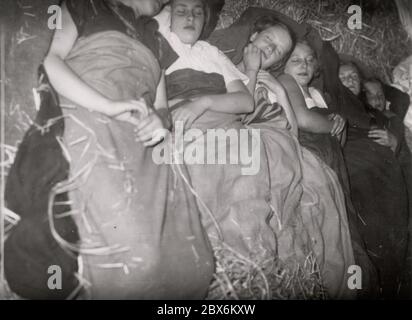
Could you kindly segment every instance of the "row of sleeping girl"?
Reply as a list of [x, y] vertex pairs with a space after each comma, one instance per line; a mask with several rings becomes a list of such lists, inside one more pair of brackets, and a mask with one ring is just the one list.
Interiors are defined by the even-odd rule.
[[[316, 74], [318, 64], [316, 55], [308, 43], [295, 41], [294, 36], [287, 26], [270, 17], [262, 17], [255, 24], [254, 32], [250, 35], [250, 42], [244, 49], [242, 61], [236, 66], [220, 51], [203, 41], [198, 41], [208, 17], [207, 5], [201, 0], [172, 0], [170, 11], [170, 23], [162, 23], [162, 16], [158, 17], [160, 31], [181, 58], [169, 67], [160, 79], [153, 108], [143, 100], [119, 101], [112, 101], [86, 84], [81, 78], [68, 67], [65, 60], [79, 37], [79, 33], [67, 7], [63, 4], [63, 29], [56, 31], [44, 63], [51, 83], [60, 95], [91, 111], [102, 113], [115, 119], [132, 123], [135, 127], [136, 139], [147, 147], [153, 147], [163, 138], [154, 133], [164, 129], [170, 130], [173, 125], [161, 110], [173, 106], [181, 101], [168, 101], [165, 75], [181, 68], [189, 68], [219, 73], [223, 76], [227, 93], [203, 95], [186, 103], [173, 112], [173, 122], [181, 121], [187, 129], [206, 112], [211, 111], [227, 114], [248, 114], [254, 111], [254, 95], [256, 87], [263, 86], [268, 90], [268, 99], [281, 105], [288, 119], [292, 134], [297, 135], [299, 129], [320, 133], [326, 133], [343, 141], [346, 122], [340, 115], [334, 114], [326, 116], [310, 112], [310, 108], [315, 106], [327, 108], [321, 93], [309, 85]], [[123, 5], [132, 9], [136, 17], [143, 16], [155, 16], [168, 1], [162, 0], [117, 0]], [[204, 54], [206, 65], [196, 65], [196, 60], [184, 55], [188, 51]], [[284, 65], [285, 75], [276, 80], [267, 70]], [[145, 116], [138, 118], [134, 116], [136, 111]], [[303, 103], [296, 100], [303, 99]]]
[[[243, 61], [237, 68], [248, 76], [247, 89], [252, 95], [258, 81], [276, 94], [288, 117], [290, 123], [296, 133], [298, 128], [317, 133], [329, 133], [342, 139], [346, 121], [340, 116], [335, 114], [326, 117], [307, 111], [313, 107], [328, 108], [320, 92], [309, 85], [317, 73], [318, 61], [315, 52], [307, 42], [300, 42], [295, 45], [293, 35], [285, 25], [269, 18], [264, 18], [256, 23], [255, 33], [250, 37], [251, 43], [245, 48]], [[56, 33], [44, 63], [52, 84], [59, 93], [90, 110], [101, 112], [109, 116], [135, 123], [137, 138], [147, 146], [152, 146], [158, 142], [153, 139], [153, 131], [169, 125], [154, 112], [150, 112], [147, 118], [138, 123], [131, 115], [132, 110], [142, 111], [144, 101], [110, 101], [102, 95], [87, 86], [65, 65], [64, 60], [77, 38], [77, 31], [67, 10], [63, 8], [64, 31]], [[230, 95], [217, 97], [202, 97], [201, 102], [182, 108], [175, 116], [175, 121], [183, 120], [187, 126], [208, 109], [212, 110], [216, 107], [215, 99], [228, 99], [226, 103], [218, 103], [219, 107], [226, 106], [225, 110], [220, 109], [215, 111], [234, 113], [248, 113], [252, 111], [253, 105], [252, 100], [247, 93], [246, 86], [239, 81], [234, 81], [226, 85]], [[171, 30], [178, 35], [182, 43], [194, 45], [199, 38], [205, 24], [206, 14], [201, 1], [174, 1]], [[360, 94], [359, 73], [353, 65], [341, 65], [340, 77], [343, 83], [356, 95]], [[166, 1], [120, 1], [131, 7], [137, 15], [154, 15]], [[383, 94], [381, 84], [375, 80], [365, 83], [366, 96], [372, 107], [383, 108], [382, 101]], [[294, 91], [295, 87], [286, 80], [282, 82], [283, 86], [265, 70], [285, 63], [284, 73], [292, 76], [299, 85], [300, 93]], [[396, 139], [389, 131], [376, 129], [370, 131], [370, 137], [375, 138], [377, 143], [396, 149]], [[160, 81], [155, 109], [164, 108], [167, 100], [164, 80]], [[302, 93], [305, 100], [305, 105], [293, 100], [300, 98]], [[289, 93], [290, 104], [285, 93], [284, 86]], [[194, 26], [187, 27], [187, 20]], [[348, 76], [355, 78], [349, 81]], [[230, 64], [228, 60], [224, 62]]]
[[[258, 82], [266, 86], [277, 95], [280, 103], [283, 107], [293, 128], [297, 133], [297, 124], [305, 129], [305, 118], [300, 116], [300, 110], [293, 110], [288, 102], [286, 93], [281, 84], [265, 70], [271, 68], [276, 64], [282, 64], [290, 54], [294, 44], [293, 36], [286, 26], [273, 19], [263, 18], [256, 26], [255, 33], [250, 37], [251, 42], [245, 49], [243, 62], [238, 66], [239, 70], [246, 74], [249, 79], [246, 85], [239, 80], [235, 80], [227, 84], [228, 94], [219, 96], [205, 96], [192, 105], [187, 105], [175, 114], [174, 121], [183, 121], [187, 127], [207, 110], [213, 110], [219, 105], [218, 112], [235, 113], [249, 113], [253, 111], [253, 100], [251, 96]], [[158, 129], [165, 128], [170, 130], [170, 124], [153, 109], [145, 119], [138, 122], [132, 115], [133, 111], [141, 111], [146, 108], [144, 101], [111, 101], [85, 84], [73, 71], [68, 68], [64, 61], [74, 44], [78, 36], [76, 28], [66, 8], [63, 5], [63, 17], [64, 29], [56, 33], [44, 62], [47, 71], [51, 82], [54, 87], [61, 95], [90, 110], [100, 112], [123, 121], [128, 121], [136, 124], [136, 138], [147, 146], [154, 146], [159, 140], [153, 140], [153, 133]], [[206, 19], [206, 14], [202, 1], [179, 1], [174, 0], [171, 29], [180, 39], [184, 44], [195, 45], [200, 36]], [[290, 74], [298, 81], [305, 96], [309, 96], [311, 91], [308, 86], [316, 71], [316, 55], [307, 43], [298, 43], [292, 55], [287, 61], [285, 72]], [[131, 7], [137, 15], [153, 16], [166, 1], [121, 1]], [[344, 127], [344, 121], [340, 116], [334, 115], [325, 121], [312, 115], [315, 119], [314, 127], [327, 131], [334, 135], [340, 135]], [[157, 98], [155, 104], [155, 109], [165, 108], [167, 103], [165, 83], [162, 79], [159, 83]], [[222, 55], [220, 58], [230, 67], [231, 62]], [[216, 98], [225, 100], [216, 104]]]

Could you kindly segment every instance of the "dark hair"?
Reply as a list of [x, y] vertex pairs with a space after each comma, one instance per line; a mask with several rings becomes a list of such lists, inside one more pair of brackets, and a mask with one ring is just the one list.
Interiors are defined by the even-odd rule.
[[353, 68], [357, 73], [359, 77], [359, 80], [362, 82], [364, 78], [360, 69], [356, 63], [352, 61], [340, 61], [340, 63], [339, 68], [343, 66], [348, 66]]
[[384, 82], [379, 79], [380, 78], [374, 77], [370, 77], [372, 78], [367, 78], [363, 80], [363, 84], [368, 83], [368, 82], [375, 83], [379, 84], [382, 88], [383, 90], [384, 86]]
[[252, 30], [252, 34], [261, 32], [272, 27], [280, 27], [289, 33], [292, 41], [292, 45], [290, 51], [286, 53], [284, 57], [277, 63], [270, 67], [269, 71], [273, 72], [277, 70], [282, 66], [285, 65], [294, 49], [296, 44], [296, 36], [290, 27], [285, 24], [273, 16], [268, 15], [264, 15], [259, 17], [255, 22]]

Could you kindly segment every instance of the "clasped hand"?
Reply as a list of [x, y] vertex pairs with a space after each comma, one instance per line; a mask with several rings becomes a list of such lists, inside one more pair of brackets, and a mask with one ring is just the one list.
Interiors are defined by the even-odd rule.
[[106, 109], [105, 114], [118, 120], [131, 123], [135, 126], [134, 131], [137, 141], [141, 142], [146, 147], [152, 147], [164, 139], [168, 132], [160, 116], [154, 111], [148, 108], [143, 98], [139, 100], [117, 101], [111, 102]]
[[186, 130], [190, 128], [195, 120], [199, 118], [206, 111], [206, 107], [204, 105], [202, 97], [191, 101], [181, 106], [174, 112], [173, 117], [173, 121], [175, 124], [180, 121], [183, 126], [184, 130]]
[[368, 137], [372, 139], [377, 143], [383, 146], [391, 148], [391, 149], [394, 153], [397, 147], [398, 143], [398, 142], [395, 136], [390, 132], [386, 129], [375, 129], [369, 131]]

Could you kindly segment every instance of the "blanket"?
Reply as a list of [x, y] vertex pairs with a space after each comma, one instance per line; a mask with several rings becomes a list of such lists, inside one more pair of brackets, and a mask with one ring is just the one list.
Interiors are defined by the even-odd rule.
[[[300, 148], [298, 141], [288, 130], [289, 125], [280, 105], [267, 103], [260, 94], [258, 106], [253, 114], [242, 116], [208, 111], [197, 120], [189, 131], [191, 138], [186, 140], [185, 149], [191, 154], [196, 150], [207, 150], [201, 155], [217, 159], [224, 150], [222, 162], [211, 163], [204, 160], [204, 164], [190, 164], [188, 167], [194, 188], [205, 205], [202, 208], [202, 220], [210, 238], [228, 243], [235, 250], [246, 256], [254, 257], [259, 253], [262, 260], [279, 258], [291, 269], [302, 263], [312, 252], [316, 257], [326, 289], [331, 298], [349, 298], [354, 296], [347, 288], [347, 269], [354, 261], [347, 220], [343, 194], [334, 172], [306, 150]], [[219, 94], [226, 92], [223, 79], [218, 80], [218, 75], [187, 69], [183, 69], [167, 75], [168, 92], [172, 98], [193, 99], [202, 95], [198, 88], [210, 84], [204, 90], [205, 94]], [[208, 143], [208, 135], [220, 129], [220, 135], [214, 136], [216, 144], [211, 147]], [[245, 152], [251, 156], [248, 163], [233, 160], [240, 159]], [[251, 169], [251, 163], [256, 170], [249, 172], [243, 169]]]

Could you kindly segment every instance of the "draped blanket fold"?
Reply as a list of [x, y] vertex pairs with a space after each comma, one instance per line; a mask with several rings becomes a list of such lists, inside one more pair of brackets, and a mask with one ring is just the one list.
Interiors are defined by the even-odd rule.
[[[276, 104], [272, 105], [263, 99], [259, 99], [255, 112], [247, 116], [233, 115], [208, 111], [194, 122], [190, 132], [194, 133], [192, 139], [186, 141], [186, 151], [207, 150], [203, 153], [216, 159], [221, 156], [223, 160], [220, 164], [190, 164], [188, 167], [194, 188], [207, 206], [207, 213], [202, 206], [203, 222], [212, 240], [219, 237], [218, 228], [225, 242], [244, 255], [253, 256], [260, 252], [264, 252], [262, 259], [273, 259], [277, 256], [292, 269], [298, 264], [302, 264], [309, 254], [314, 253], [328, 294], [333, 298], [349, 298], [354, 296], [347, 288], [347, 269], [354, 261], [343, 194], [336, 176], [333, 171], [308, 151], [300, 147], [298, 142], [288, 129], [289, 125], [280, 106]], [[204, 94], [225, 93], [224, 82], [213, 73], [209, 74], [184, 68], [167, 76], [168, 93], [174, 98], [191, 99], [202, 95], [198, 88], [204, 88]], [[233, 161], [241, 158], [246, 149], [250, 162]], [[219, 130], [221, 134], [213, 136], [216, 144], [210, 145], [210, 134]], [[257, 168], [246, 174], [244, 169]]]
[[[63, 112], [65, 129], [59, 143], [70, 168], [67, 180], [53, 187], [52, 194], [58, 197], [61, 192], [67, 192], [71, 209], [65, 215], [73, 217], [79, 231], [80, 243], [67, 243], [57, 237], [57, 241], [64, 249], [79, 251], [79, 264], [78, 273], [85, 290], [86, 298], [99, 299], [201, 299], [206, 296], [214, 269], [213, 254], [200, 220], [200, 213], [194, 197], [187, 186], [187, 173], [183, 166], [167, 165], [156, 165], [152, 158], [152, 150], [135, 141], [134, 128], [130, 123], [118, 121], [96, 112], [91, 112], [60, 96], [60, 101]], [[149, 49], [140, 43], [119, 32], [110, 31], [98, 33], [79, 39], [66, 59], [66, 63], [78, 76], [90, 86], [111, 100], [127, 100], [144, 98], [149, 106], [153, 104], [161, 72], [157, 61]]]

